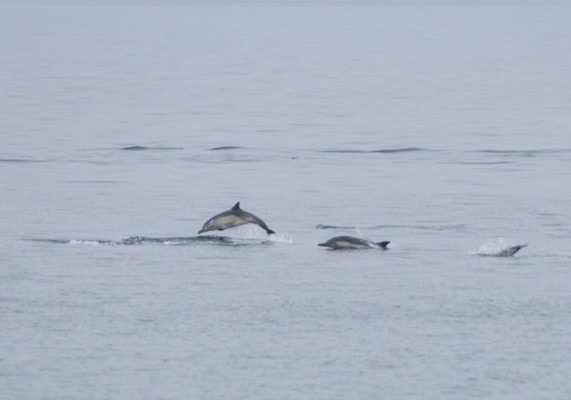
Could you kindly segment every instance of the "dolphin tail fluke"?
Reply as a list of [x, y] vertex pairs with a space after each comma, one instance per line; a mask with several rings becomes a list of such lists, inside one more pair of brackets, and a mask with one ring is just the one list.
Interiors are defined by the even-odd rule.
[[268, 235], [272, 234], [276, 234], [275, 233], [274, 231], [270, 229], [266, 229], [266, 231]]
[[390, 241], [382, 241], [384, 242], [379, 242], [376, 244], [382, 248], [382, 249], [386, 250], [388, 245], [390, 244]]

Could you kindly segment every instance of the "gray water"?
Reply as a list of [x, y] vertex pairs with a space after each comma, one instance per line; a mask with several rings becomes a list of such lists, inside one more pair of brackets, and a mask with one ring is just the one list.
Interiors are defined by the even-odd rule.
[[[0, 5], [0, 225], [0, 399], [568, 399], [571, 394], [571, 188], [571, 7], [562, 3], [484, 3], [476, 2], [339, 3], [173, 3], [106, 5]], [[196, 235], [206, 220], [238, 202], [278, 233], [270, 236], [253, 224], [213, 234]], [[329, 251], [316, 245], [338, 234], [391, 241], [388, 251]], [[529, 243], [512, 258], [488, 257], [507, 245]]]

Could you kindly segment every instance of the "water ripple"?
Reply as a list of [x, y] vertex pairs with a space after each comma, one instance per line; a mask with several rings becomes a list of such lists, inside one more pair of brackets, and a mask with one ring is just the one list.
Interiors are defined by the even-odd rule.
[[55, 160], [47, 159], [33, 159], [5, 158], [0, 158], [0, 163], [12, 163], [17, 164], [38, 163], [45, 163], [54, 161]]
[[171, 237], [157, 238], [141, 236], [134, 236], [119, 240], [91, 239], [24, 239], [29, 241], [65, 245], [103, 246], [122, 246], [145, 245], [156, 245], [179, 246], [207, 244], [237, 246], [243, 246], [253, 244], [265, 244], [271, 242], [266, 240], [242, 239], [211, 235], [204, 236], [182, 237]]
[[316, 224], [315, 229], [327, 230], [330, 229], [336, 230], [357, 229], [411, 229], [415, 230], [438, 231], [461, 231], [466, 229], [466, 225], [462, 224], [436, 225], [402, 225], [398, 224], [388, 225], [380, 225], [364, 227], [348, 226], [342, 226], [323, 224]]
[[210, 151], [214, 151], [229, 150], [233, 150], [242, 149], [242, 147], [238, 146], [219, 146], [221, 147], [216, 147], [208, 149]]
[[140, 146], [136, 145], [138, 146], [130, 146], [122, 148], [119, 150], [132, 151], [160, 151], [177, 150], [181, 150], [184, 148], [180, 147], [156, 146]]
[[494, 149], [485, 149], [477, 150], [474, 152], [483, 153], [500, 155], [513, 156], [520, 156], [529, 157], [539, 155], [557, 154], [566, 153], [571, 153], [571, 149], [567, 148], [561, 149], [530, 149], [526, 150], [518, 149], [506, 149], [502, 150]]
[[376, 153], [385, 154], [393, 154], [415, 152], [423, 152], [434, 151], [428, 149], [416, 147], [405, 147], [407, 148], [384, 149], [367, 150], [351, 149], [343, 149], [321, 150], [320, 152], [326, 153], [349, 154], [372, 154]]

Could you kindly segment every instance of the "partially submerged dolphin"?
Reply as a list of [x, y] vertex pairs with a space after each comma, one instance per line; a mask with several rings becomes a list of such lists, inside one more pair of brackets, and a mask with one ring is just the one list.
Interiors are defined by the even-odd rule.
[[320, 243], [317, 245], [329, 248], [333, 250], [350, 249], [359, 249], [374, 248], [378, 249], [387, 250], [387, 247], [390, 241], [376, 242], [364, 239], [347, 236], [340, 236], [329, 239], [326, 243]]
[[241, 209], [240, 208], [240, 203], [238, 202], [229, 210], [221, 213], [209, 219], [198, 233], [201, 233], [209, 231], [219, 231], [230, 228], [236, 227], [250, 223], [255, 224], [261, 227], [269, 234], [274, 234], [275, 232], [268, 228], [266, 224], [261, 219], [254, 215]]
[[518, 245], [503, 249], [496, 254], [494, 254], [495, 256], [502, 257], [508, 257], [513, 255], [519, 251], [521, 249], [527, 246], [527, 244], [521, 244], [523, 245]]

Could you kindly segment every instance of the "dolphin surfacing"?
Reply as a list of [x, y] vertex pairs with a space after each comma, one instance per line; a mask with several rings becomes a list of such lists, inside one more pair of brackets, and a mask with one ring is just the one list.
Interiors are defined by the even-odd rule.
[[376, 242], [364, 239], [347, 236], [340, 236], [329, 239], [327, 242], [317, 244], [321, 246], [334, 250], [364, 249], [373, 248], [387, 250], [387, 247], [390, 241]]
[[227, 229], [244, 225], [249, 223], [257, 225], [266, 231], [268, 235], [276, 233], [273, 230], [269, 229], [265, 222], [256, 216], [241, 209], [239, 201], [229, 210], [221, 213], [209, 219], [198, 233], [198, 234], [210, 231], [221, 231]]
[[503, 249], [496, 254], [496, 256], [501, 257], [508, 257], [513, 255], [523, 248], [527, 246], [527, 244], [521, 244], [523, 245], [518, 245]]
[[498, 248], [489, 249], [485, 249], [475, 254], [480, 256], [491, 257], [510, 257], [517, 253], [523, 248], [528, 246], [528, 244], [519, 244], [521, 245], [516, 245], [508, 247], [503, 246]]

